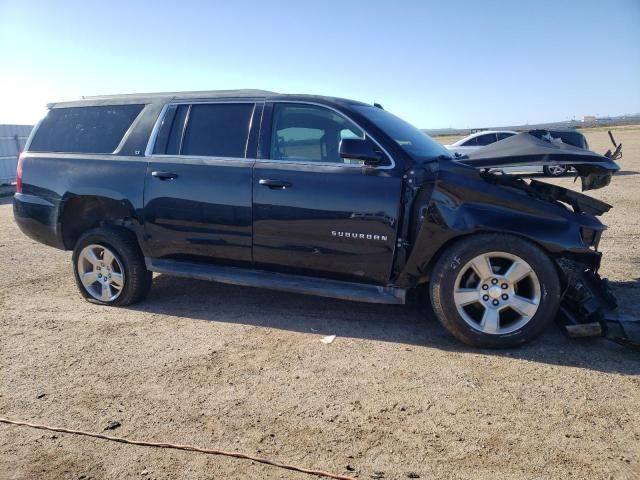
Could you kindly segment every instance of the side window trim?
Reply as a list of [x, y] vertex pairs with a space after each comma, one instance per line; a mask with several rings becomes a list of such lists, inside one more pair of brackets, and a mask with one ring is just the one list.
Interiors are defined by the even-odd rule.
[[319, 103], [306, 101], [286, 100], [273, 100], [266, 102], [263, 112], [258, 154], [258, 158], [260, 162], [265, 162], [283, 164], [322, 166], [337, 168], [335, 167], [357, 168], [362, 169], [362, 165], [342, 163], [292, 160], [276, 160], [269, 158], [270, 154], [270, 147], [273, 124], [273, 113], [275, 104], [295, 104], [315, 106], [329, 110], [347, 120], [364, 132], [366, 137], [370, 139], [376, 146], [382, 150], [388, 160], [389, 164], [373, 167], [377, 170], [389, 170], [395, 168], [396, 163], [394, 159], [384, 147], [364, 128], [354, 120], [342, 112], [329, 106]]
[[183, 150], [185, 136], [189, 123], [190, 118], [193, 104], [189, 104], [187, 110], [182, 127], [180, 134], [180, 140], [178, 149], [177, 156], [183, 156], [182, 152]]
[[[169, 139], [169, 135], [171, 128], [169, 123], [173, 124], [174, 119], [177, 111], [177, 107], [170, 105], [160, 111], [159, 115], [162, 119], [158, 129], [155, 133], [155, 140], [153, 148], [153, 152], [166, 152]], [[165, 127], [165, 123], [168, 125]]]
[[[170, 102], [164, 105], [154, 125], [145, 150], [145, 157], [179, 157], [187, 159], [213, 159], [246, 160], [253, 161], [256, 159], [247, 157], [250, 142], [253, 140], [251, 135], [254, 130], [254, 125], [256, 121], [255, 116], [259, 105], [264, 105], [264, 103], [256, 100], [246, 100], [230, 101], [226, 100], [224, 101], [205, 101], [183, 102]], [[217, 105], [240, 104], [246, 104], [253, 105], [247, 132], [247, 139], [244, 150], [244, 157], [229, 157], [210, 155], [182, 155], [185, 134], [189, 123], [192, 106], [195, 105]], [[187, 105], [188, 109], [184, 120], [180, 134], [180, 142], [179, 149], [177, 154], [157, 153], [153, 153], [158, 139], [158, 135], [163, 123], [165, 117], [170, 108], [177, 108], [182, 105]]]

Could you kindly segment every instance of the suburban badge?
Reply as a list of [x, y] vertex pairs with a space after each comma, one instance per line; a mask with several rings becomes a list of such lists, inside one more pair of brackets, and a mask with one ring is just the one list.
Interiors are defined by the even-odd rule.
[[387, 241], [388, 238], [387, 235], [371, 234], [358, 233], [354, 232], [350, 232], [336, 231], [335, 230], [331, 232], [332, 236], [337, 237], [341, 237], [346, 238], [367, 240], [380, 241]]

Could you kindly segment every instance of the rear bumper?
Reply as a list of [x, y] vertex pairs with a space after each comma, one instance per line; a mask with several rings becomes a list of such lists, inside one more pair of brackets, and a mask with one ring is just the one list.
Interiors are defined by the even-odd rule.
[[13, 201], [13, 206], [14, 218], [18, 226], [23, 233], [34, 240], [47, 245], [61, 249], [65, 249], [61, 238], [58, 220], [58, 207], [52, 203], [38, 196], [15, 193]]

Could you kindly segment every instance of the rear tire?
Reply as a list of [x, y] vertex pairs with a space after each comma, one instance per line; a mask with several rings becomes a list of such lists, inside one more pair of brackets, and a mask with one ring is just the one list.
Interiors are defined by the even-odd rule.
[[526, 343], [541, 333], [555, 317], [560, 303], [560, 281], [552, 260], [536, 245], [522, 238], [503, 234], [477, 234], [457, 241], [442, 254], [434, 266], [430, 284], [431, 301], [436, 315], [445, 328], [458, 339], [471, 346], [494, 348], [512, 347]]
[[149, 291], [152, 281], [152, 273], [146, 269], [144, 259], [135, 236], [131, 231], [118, 227], [99, 227], [87, 232], [80, 237], [75, 246], [72, 257], [75, 281], [82, 296], [88, 301], [97, 304], [115, 306], [125, 306], [133, 304], [143, 299]]

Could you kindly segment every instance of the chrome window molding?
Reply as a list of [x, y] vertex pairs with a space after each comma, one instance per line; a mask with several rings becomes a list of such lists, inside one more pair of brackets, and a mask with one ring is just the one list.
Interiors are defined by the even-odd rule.
[[258, 109], [258, 104], [254, 103], [250, 118], [247, 136], [247, 139], [245, 145], [244, 158], [247, 158], [248, 152], [249, 143], [251, 138], [251, 133], [252, 131], [254, 118], [257, 107]]
[[[192, 109], [192, 105], [189, 105], [183, 122], [181, 134], [180, 141], [178, 149], [178, 156], [179, 156], [183, 155], [181, 153], [183, 148], [184, 140], [189, 123]], [[174, 120], [175, 122], [175, 118], [174, 116]], [[171, 133], [170, 131], [169, 134]]]
[[158, 133], [161, 125], [163, 121], [167, 110], [171, 104], [168, 103], [164, 105], [159, 114], [157, 118], [148, 141], [145, 151], [145, 157], [152, 156], [153, 149], [155, 145]]
[[119, 154], [129, 138], [129, 137], [141, 121], [144, 116], [145, 111], [150, 108], [151, 104], [143, 104], [143, 108], [140, 111], [127, 130], [124, 134], [120, 142], [115, 149], [111, 154]]
[[[258, 104], [263, 104], [264, 102], [253, 100], [228, 100], [220, 99], [219, 101], [209, 100], [170, 102], [164, 105], [157, 118], [146, 146], [144, 156], [147, 157], [195, 158], [200, 159], [219, 159], [250, 160], [246, 158], [253, 121]], [[177, 155], [157, 154], [152, 153], [155, 146], [158, 134], [167, 111], [169, 107], [174, 106], [188, 105], [189, 107], [184, 121], [185, 127], [182, 132], [180, 143], [180, 152], [182, 149], [185, 135], [191, 112], [191, 106], [202, 104], [244, 104], [253, 105], [248, 128], [247, 139], [244, 150], [245, 157], [226, 157], [176, 154]]]
[[146, 161], [143, 156], [131, 155], [115, 155], [111, 153], [88, 153], [66, 152], [30, 152], [25, 150], [24, 153], [26, 158], [32, 158], [37, 157], [41, 158], [64, 159], [69, 159], [111, 161], [125, 161], [144, 162]]
[[[366, 166], [363, 164], [352, 164], [333, 162], [323, 162], [308, 160], [287, 160], [267, 159], [263, 158], [255, 160], [258, 163], [263, 163], [299, 165], [314, 166], [336, 167], [341, 168], [345, 167], [350, 168], [356, 168], [361, 169]], [[373, 168], [381, 168], [379, 167], [370, 167]]]
[[[207, 100], [170, 102], [164, 105], [154, 125], [145, 150], [145, 157], [169, 157], [174, 158], [177, 156], [181, 158], [204, 159], [219, 159], [225, 157], [206, 156], [165, 155], [152, 153], [154, 148], [159, 130], [168, 108], [173, 105], [178, 106], [182, 105], [205, 104], [254, 103], [254, 108], [251, 117], [249, 132], [253, 123], [256, 110], [258, 104], [264, 105], [266, 100], [230, 100], [221, 99], [217, 100]], [[392, 155], [364, 128], [357, 122], [342, 112], [332, 107], [320, 103], [307, 101], [285, 100], [279, 100], [269, 100], [270, 103], [283, 103], [312, 105], [330, 110], [351, 122], [361, 130], [378, 146], [389, 159], [390, 164], [371, 168], [375, 170], [390, 170], [394, 168], [396, 164]], [[356, 168], [363, 168], [363, 165], [341, 163], [335, 162], [324, 162], [281, 160], [262, 158], [264, 159], [246, 159], [249, 137], [245, 149], [245, 160], [274, 163], [300, 165], [341, 167]], [[234, 156], [233, 160], [241, 160], [244, 158]]]
[[163, 162], [164, 161], [174, 163], [176, 162], [176, 158], [179, 157], [181, 162], [188, 164], [195, 162], [195, 161], [203, 163], [214, 162], [233, 162], [254, 163], [258, 160], [254, 158], [236, 157], [212, 156], [188, 155], [179, 155], [157, 154], [152, 154], [153, 161]]

